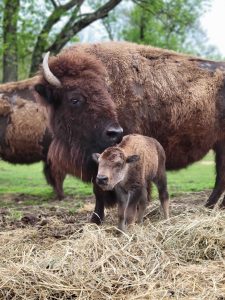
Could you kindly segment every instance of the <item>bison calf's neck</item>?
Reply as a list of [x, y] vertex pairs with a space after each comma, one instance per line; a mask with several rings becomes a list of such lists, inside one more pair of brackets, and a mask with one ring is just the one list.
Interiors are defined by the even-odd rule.
[[169, 198], [167, 190], [167, 184], [165, 166], [165, 153], [162, 147], [155, 139], [135, 134], [125, 136], [120, 144], [114, 147], [110, 147], [104, 151], [101, 155], [97, 153], [93, 154], [93, 158], [98, 164], [98, 173], [96, 178], [96, 182], [103, 191], [115, 191], [116, 197], [116, 201], [118, 204], [118, 212], [119, 222], [118, 226], [122, 231], [126, 231], [126, 226], [132, 223], [136, 219], [138, 223], [142, 222], [148, 198], [148, 188], [150, 182], [154, 182], [158, 189], [159, 195], [165, 218], [169, 218]]

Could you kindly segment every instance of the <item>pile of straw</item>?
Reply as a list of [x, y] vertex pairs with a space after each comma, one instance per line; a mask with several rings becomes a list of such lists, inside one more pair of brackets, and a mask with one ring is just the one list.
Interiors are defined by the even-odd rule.
[[[175, 203], [171, 206], [174, 211], [170, 220], [166, 221], [157, 217], [151, 217], [151, 212], [146, 218], [142, 226], [135, 225], [131, 226], [126, 234], [119, 234], [114, 226], [106, 224], [101, 227], [91, 224], [81, 225], [75, 223], [73, 234], [58, 239], [52, 235], [43, 235], [43, 231], [65, 230], [65, 226], [72, 226], [63, 224], [53, 218], [44, 228], [25, 228], [0, 233], [0, 298], [5, 299], [99, 299], [141, 299], [212, 299], [222, 300], [225, 296], [225, 212], [217, 211], [210, 212], [202, 208], [190, 207], [190, 211]], [[111, 220], [116, 223], [114, 215]]]

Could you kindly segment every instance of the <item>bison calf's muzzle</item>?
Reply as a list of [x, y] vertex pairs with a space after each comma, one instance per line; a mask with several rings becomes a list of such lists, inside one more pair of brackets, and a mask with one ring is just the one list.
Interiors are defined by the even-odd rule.
[[108, 177], [103, 175], [97, 175], [96, 179], [96, 183], [100, 186], [104, 186], [107, 185], [108, 181]]

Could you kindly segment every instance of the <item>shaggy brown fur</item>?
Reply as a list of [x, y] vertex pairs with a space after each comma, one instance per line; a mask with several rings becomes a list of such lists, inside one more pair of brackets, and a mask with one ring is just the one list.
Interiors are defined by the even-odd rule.
[[14, 100], [18, 97], [28, 100], [32, 100], [33, 102], [35, 99], [32, 90], [33, 86], [39, 81], [39, 76], [35, 76], [33, 77], [28, 79], [15, 82], [11, 82], [3, 84], [0, 84], [0, 94], [4, 94], [5, 96], [9, 97], [11, 101]]
[[[63, 197], [62, 183], [66, 175], [61, 175], [62, 179], [58, 180], [56, 174], [52, 175], [53, 171], [50, 165], [50, 162], [47, 162], [47, 155], [49, 146], [52, 140], [52, 136], [47, 128], [46, 110], [38, 104], [19, 98], [12, 104], [7, 96], [0, 96], [0, 157], [5, 160], [11, 163], [28, 164], [40, 161], [41, 160], [45, 162], [44, 171], [48, 183], [52, 185], [59, 198]], [[57, 173], [55, 169], [53, 173]]]
[[164, 213], [165, 218], [169, 218], [169, 198], [167, 190], [167, 184], [165, 166], [166, 159], [165, 157], [165, 153], [162, 147], [155, 139], [140, 135], [134, 134], [125, 136], [120, 144], [116, 146], [107, 148], [101, 155], [96, 153], [95, 154], [96, 160], [98, 163], [98, 173], [96, 179], [97, 184], [104, 190], [114, 190], [116, 194], [116, 199], [118, 203], [119, 229], [124, 231], [127, 225], [131, 224], [134, 220], [136, 214], [138, 223], [142, 222], [148, 198], [148, 193], [147, 191], [150, 181], [154, 182], [158, 188], [159, 196]]
[[[56, 88], [47, 83], [42, 75], [40, 85], [35, 87], [39, 94], [39, 100], [47, 106], [50, 114], [51, 127], [55, 135], [54, 143], [50, 152], [50, 156], [55, 164], [86, 180], [91, 180], [96, 174], [96, 169], [90, 162], [89, 158], [93, 152], [99, 152], [109, 145], [103, 133], [110, 122], [118, 122], [123, 128], [125, 134], [136, 133], [154, 137], [161, 143], [166, 152], [168, 169], [179, 169], [201, 159], [210, 149], [214, 149], [216, 153], [217, 178], [214, 190], [207, 203], [208, 206], [213, 207], [225, 189], [225, 87], [224, 64], [200, 59], [166, 50], [128, 43], [114, 42], [78, 45], [64, 50], [57, 56], [51, 59], [49, 65], [51, 70], [62, 83], [62, 88]], [[94, 190], [96, 197], [96, 206], [95, 210], [103, 219], [105, 199], [112, 200], [114, 194], [102, 191], [94, 184]], [[83, 104], [72, 108], [69, 99], [68, 93], [75, 93], [84, 97]], [[93, 221], [98, 221], [93, 215]], [[225, 205], [224, 199], [221, 206]]]

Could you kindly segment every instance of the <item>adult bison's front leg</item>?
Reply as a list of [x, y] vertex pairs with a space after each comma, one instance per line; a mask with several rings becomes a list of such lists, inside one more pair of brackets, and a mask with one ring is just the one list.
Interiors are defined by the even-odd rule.
[[116, 201], [116, 197], [115, 192], [111, 191], [103, 191], [98, 185], [94, 183], [93, 188], [93, 189], [95, 196], [96, 199], [95, 208], [91, 218], [91, 222], [95, 223], [99, 225], [103, 222], [104, 218], [104, 210], [105, 206], [108, 207], [115, 205]]
[[63, 185], [64, 180], [66, 176], [66, 174], [61, 170], [57, 170], [53, 169], [52, 165], [51, 165], [50, 161], [48, 162], [44, 162], [44, 168], [43, 170], [47, 183], [52, 186], [54, 190], [58, 200], [62, 200], [64, 198]]
[[[208, 200], [207, 201], [205, 206], [209, 208], [214, 208], [214, 207], [225, 190], [225, 140], [219, 142], [215, 145], [214, 149], [216, 156], [215, 155], [216, 169], [216, 180], [214, 188]], [[225, 197], [222, 202], [221, 206], [225, 205]]]

